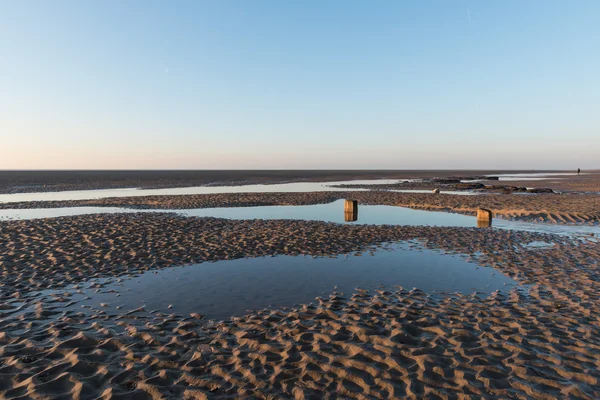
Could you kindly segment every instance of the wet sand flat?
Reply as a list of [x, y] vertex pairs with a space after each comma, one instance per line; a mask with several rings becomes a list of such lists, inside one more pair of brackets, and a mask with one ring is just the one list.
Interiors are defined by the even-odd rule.
[[491, 170], [472, 171], [450, 170], [294, 170], [169, 170], [158, 171], [146, 170], [136, 171], [132, 170], [124, 171], [109, 170], [107, 171], [0, 171], [0, 193], [21, 193], [51, 191], [84, 190], [118, 188], [167, 188], [212, 185], [268, 184], [273, 183], [329, 181], [356, 179], [383, 179], [424, 178], [463, 175], [480, 175], [525, 172], [529, 171]]
[[[4, 305], [0, 317], [1, 346], [0, 391], [2, 397], [158, 398], [162, 397], [191, 398], [454, 398], [468, 395], [477, 398], [598, 398], [600, 394], [600, 264], [600, 244], [593, 241], [575, 241], [553, 235], [468, 228], [443, 228], [345, 225], [300, 221], [236, 221], [208, 218], [185, 218], [166, 213], [81, 216], [41, 220], [0, 222], [0, 269], [0, 291]], [[531, 287], [527, 291], [507, 290], [483, 297], [458, 294], [442, 300], [415, 289], [398, 288], [367, 292], [335, 293], [312, 304], [258, 311], [223, 321], [205, 321], [200, 314], [182, 315], [139, 310], [125, 310], [118, 319], [101, 311], [61, 311], [69, 296], [58, 296], [51, 302], [40, 302], [26, 309], [26, 292], [36, 289], [57, 288], [94, 277], [119, 276], [194, 262], [280, 254], [324, 256], [361, 251], [396, 241], [417, 240], [425, 248], [461, 253]], [[536, 250], [526, 246], [532, 242], [552, 242], [553, 246]]]

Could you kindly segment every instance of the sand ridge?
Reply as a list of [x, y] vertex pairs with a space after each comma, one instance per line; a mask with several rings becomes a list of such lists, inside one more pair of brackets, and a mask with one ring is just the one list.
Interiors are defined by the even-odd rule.
[[354, 199], [365, 205], [383, 205], [398, 206], [437, 211], [457, 212], [474, 215], [477, 209], [481, 207], [492, 210], [497, 217], [526, 221], [540, 222], [597, 224], [600, 220], [600, 196], [589, 194], [566, 194], [504, 195], [500, 194], [488, 195], [466, 196], [426, 193], [401, 193], [385, 191], [350, 191], [346, 192], [261, 193], [235, 193], [111, 198], [88, 200], [25, 202], [0, 204], [0, 209], [48, 208], [90, 206], [105, 207], [123, 207], [139, 209], [162, 209], [166, 210], [223, 207], [248, 207], [252, 206], [324, 204], [343, 199]]

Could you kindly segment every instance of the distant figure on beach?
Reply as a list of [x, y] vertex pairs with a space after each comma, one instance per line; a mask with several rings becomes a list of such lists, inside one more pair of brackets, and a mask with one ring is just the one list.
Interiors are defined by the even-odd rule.
[[577, 174], [580, 174], [580, 170], [578, 167]]

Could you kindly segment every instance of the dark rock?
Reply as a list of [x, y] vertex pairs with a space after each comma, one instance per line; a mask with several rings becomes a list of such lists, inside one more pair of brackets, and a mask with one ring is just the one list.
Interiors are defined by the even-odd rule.
[[436, 178], [432, 179], [432, 182], [443, 184], [452, 184], [461, 183], [461, 180], [459, 179], [455, 179], [439, 178]]
[[478, 183], [472, 182], [474, 183], [461, 183], [454, 185], [454, 188], [461, 190], [470, 190], [481, 189], [485, 188], [485, 184]]
[[533, 189], [528, 189], [527, 192], [532, 193], [554, 193], [554, 191], [552, 189], [548, 188], [531, 188]]

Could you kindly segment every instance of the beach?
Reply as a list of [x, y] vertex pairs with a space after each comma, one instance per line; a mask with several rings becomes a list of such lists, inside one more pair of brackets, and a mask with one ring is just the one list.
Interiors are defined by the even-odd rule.
[[600, 2], [496, 2], [394, 1], [370, 2], [216, 1], [156, 2], [4, 1], [0, 6], [1, 70], [0, 116], [0, 400], [167, 400], [178, 399], [337, 400], [600, 399], [600, 203], [598, 50]]
[[[157, 211], [0, 221], [0, 297], [1, 398], [10, 398], [471, 398], [571, 398], [594, 399], [600, 396], [600, 244], [594, 236], [576, 236], [487, 228], [347, 224], [291, 219], [234, 219], [181, 216], [174, 212], [182, 209], [321, 204], [352, 197], [360, 206], [381, 205], [470, 214], [482, 206], [493, 210], [495, 217], [558, 225], [597, 225], [598, 196], [587, 193], [449, 195], [368, 190], [356, 191], [293, 193], [233, 193], [113, 198], [65, 201], [2, 203], [0, 207], [16, 209], [88, 206], [114, 206]], [[405, 243], [409, 252], [432, 251], [467, 260], [517, 282], [492, 292], [440, 293], [402, 286], [401, 282], [382, 282], [382, 286], [341, 291], [337, 288], [304, 303], [255, 309], [223, 319], [208, 319], [200, 309], [185, 314], [177, 312], [178, 304], [165, 304], [152, 310], [144, 305], [120, 307], [126, 282], [168, 269], [232, 260], [296, 257], [304, 258], [361, 257], [367, 262], [374, 255], [395, 243]], [[78, 293], [112, 296], [112, 301], [88, 307]]]

